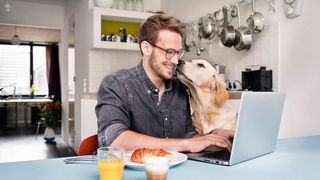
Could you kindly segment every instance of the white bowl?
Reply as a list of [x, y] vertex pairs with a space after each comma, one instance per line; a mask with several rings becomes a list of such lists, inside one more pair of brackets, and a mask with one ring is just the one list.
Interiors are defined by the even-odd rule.
[[95, 0], [95, 5], [99, 7], [110, 8], [113, 6], [114, 2], [114, 0]]

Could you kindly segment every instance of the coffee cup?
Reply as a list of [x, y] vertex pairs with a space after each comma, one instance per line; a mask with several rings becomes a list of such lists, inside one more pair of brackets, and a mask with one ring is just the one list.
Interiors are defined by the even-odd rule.
[[124, 172], [124, 151], [122, 148], [110, 147], [100, 147], [97, 152], [98, 166], [99, 170], [100, 180], [122, 180]]
[[144, 162], [146, 172], [147, 180], [166, 180], [168, 175], [169, 165], [169, 161], [167, 158], [163, 157], [153, 157], [146, 159]]

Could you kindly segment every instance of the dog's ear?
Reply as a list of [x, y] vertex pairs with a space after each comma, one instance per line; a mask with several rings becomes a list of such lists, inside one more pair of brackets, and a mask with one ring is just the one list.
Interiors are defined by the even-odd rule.
[[219, 106], [220, 106], [224, 105], [227, 100], [229, 99], [229, 95], [226, 89], [224, 81], [219, 77], [215, 75], [214, 74], [215, 84], [216, 97], [215, 95], [216, 104]]

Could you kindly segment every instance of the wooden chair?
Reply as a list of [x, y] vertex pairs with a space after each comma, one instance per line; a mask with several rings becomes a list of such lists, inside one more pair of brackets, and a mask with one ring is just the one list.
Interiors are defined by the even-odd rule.
[[97, 134], [90, 136], [82, 140], [79, 145], [78, 150], [78, 154], [79, 156], [88, 155], [92, 155], [97, 153], [98, 143], [98, 138]]

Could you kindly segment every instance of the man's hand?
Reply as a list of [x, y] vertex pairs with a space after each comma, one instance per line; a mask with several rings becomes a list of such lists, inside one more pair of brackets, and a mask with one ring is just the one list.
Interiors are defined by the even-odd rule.
[[190, 152], [199, 152], [203, 150], [212, 145], [215, 145], [224, 148], [228, 149], [230, 152], [231, 150], [232, 145], [229, 139], [231, 137], [233, 137], [233, 131], [228, 131], [230, 130], [225, 131], [223, 130], [219, 130], [214, 133], [209, 134], [201, 136], [197, 136], [192, 138], [189, 138], [187, 141], [187, 146]]

